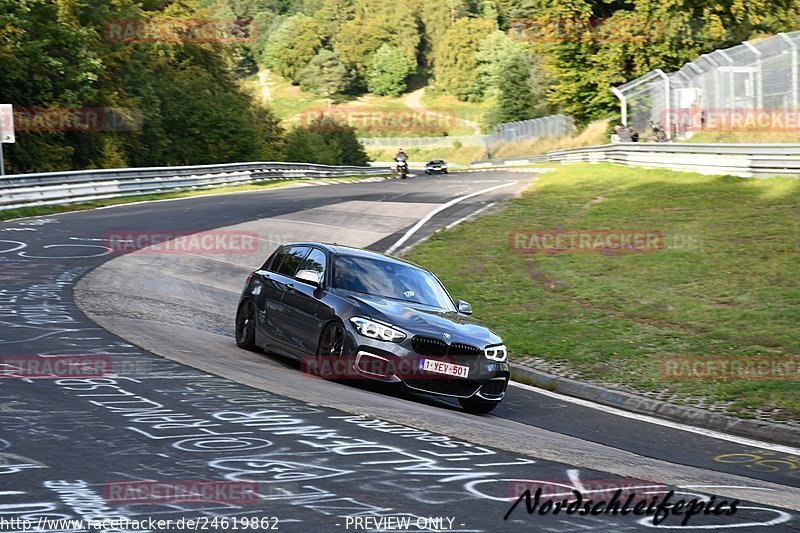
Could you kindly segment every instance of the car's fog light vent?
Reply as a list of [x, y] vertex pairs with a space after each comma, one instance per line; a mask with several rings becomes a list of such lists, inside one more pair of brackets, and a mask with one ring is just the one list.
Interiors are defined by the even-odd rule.
[[412, 340], [412, 347], [416, 353], [425, 356], [440, 356], [447, 355], [448, 350], [448, 346], [444, 341], [430, 337], [420, 336], [415, 336]]
[[357, 364], [359, 370], [365, 373], [374, 375], [387, 377], [394, 374], [394, 365], [387, 359], [373, 354], [365, 353], [359, 353]]
[[504, 392], [506, 387], [507, 381], [506, 379], [492, 379], [483, 385], [481, 389], [481, 393], [486, 396], [501, 396]]

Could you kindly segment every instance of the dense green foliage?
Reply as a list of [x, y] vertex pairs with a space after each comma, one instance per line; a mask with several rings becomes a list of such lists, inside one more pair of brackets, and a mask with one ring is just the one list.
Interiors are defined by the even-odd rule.
[[367, 164], [369, 159], [363, 147], [359, 142], [354, 129], [327, 116], [321, 116], [311, 121], [308, 125], [295, 128], [287, 135], [285, 152], [287, 161], [335, 165], [347, 165], [362, 166]]
[[501, 62], [495, 85], [498, 94], [496, 104], [487, 114], [484, 121], [490, 128], [501, 123], [524, 120], [532, 118], [536, 107], [533, 91], [530, 85], [532, 68], [532, 60], [529, 54], [511, 54]]
[[[236, 46], [217, 42], [192, 42], [188, 39], [142, 39], [138, 42], [125, 41], [126, 32], [114, 33], [114, 27], [129, 27], [136, 22], [149, 21], [155, 25], [175, 19], [196, 19], [203, 11], [167, 1], [140, 3], [130, 0], [0, 0], [0, 102], [13, 104], [17, 112], [56, 113], [59, 118], [88, 112], [104, 118], [93, 122], [77, 121], [78, 125], [42, 124], [27, 127], [18, 118], [16, 144], [6, 146], [6, 168], [9, 173], [104, 167], [213, 163], [277, 158], [281, 153], [282, 132], [272, 112], [256, 103], [240, 87], [235, 76], [237, 64], [234, 59]], [[109, 110], [126, 119], [124, 125], [108, 123]]]
[[344, 62], [353, 72], [353, 83], [358, 86], [363, 86], [369, 69], [372, 64], [374, 56], [383, 44], [387, 44], [397, 47], [411, 60], [416, 64], [420, 38], [417, 23], [417, 17], [411, 1], [389, 2], [382, 0], [354, 0], [354, 17], [341, 25], [339, 33], [333, 37], [335, 49]]
[[301, 74], [309, 63], [323, 46], [320, 24], [310, 17], [300, 14], [288, 18], [281, 24], [266, 44], [263, 54], [263, 60], [268, 67], [278, 74], [296, 83], [301, 83]]
[[482, 41], [495, 29], [490, 21], [482, 19], [463, 18], [454, 23], [446, 32], [435, 54], [435, 66], [434, 71], [437, 87], [458, 97], [465, 100], [479, 99], [481, 90], [478, 84], [478, 56]]

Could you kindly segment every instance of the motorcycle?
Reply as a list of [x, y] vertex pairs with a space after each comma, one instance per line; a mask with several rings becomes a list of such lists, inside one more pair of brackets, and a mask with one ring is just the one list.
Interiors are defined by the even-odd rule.
[[401, 179], [406, 179], [406, 178], [408, 174], [408, 162], [406, 161], [400, 161], [398, 162], [397, 163], [397, 169], [396, 167], [397, 173]]

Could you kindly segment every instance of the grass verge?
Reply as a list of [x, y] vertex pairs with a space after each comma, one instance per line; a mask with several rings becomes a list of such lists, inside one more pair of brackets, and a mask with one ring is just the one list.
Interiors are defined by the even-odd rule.
[[[686, 403], [713, 406], [746, 418], [762, 416], [797, 421], [800, 416], [800, 396], [796, 380], [673, 380], [665, 376], [660, 367], [666, 357], [713, 358], [745, 364], [760, 356], [783, 359], [800, 355], [797, 325], [800, 321], [800, 250], [796, 233], [800, 223], [800, 179], [746, 179], [600, 165], [567, 165], [545, 174], [519, 198], [509, 201], [504, 210], [437, 234], [410, 252], [409, 258], [435, 271], [455, 296], [472, 302], [478, 318], [503, 336], [514, 358], [533, 356], [591, 381], [649, 393], [676, 394]], [[578, 252], [523, 254], [513, 252], [508, 238], [511, 230], [657, 230], [667, 236], [666, 247], [652, 253]]]
[[682, 142], [697, 143], [800, 143], [800, 132], [794, 131], [711, 131], [695, 133], [691, 138], [682, 140]]

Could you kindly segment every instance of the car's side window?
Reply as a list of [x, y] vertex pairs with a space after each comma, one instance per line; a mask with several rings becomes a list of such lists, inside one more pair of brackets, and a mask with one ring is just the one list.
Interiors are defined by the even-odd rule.
[[[286, 250], [285, 254], [280, 263], [278, 264], [277, 261], [273, 261], [273, 270], [280, 274], [290, 277], [293, 277], [298, 270], [298, 268], [308, 254], [310, 248], [306, 246], [295, 246]], [[278, 265], [275, 270], [275, 265]]]
[[262, 268], [262, 270], [267, 270], [271, 272], [277, 272], [277, 269], [290, 249], [287, 246], [276, 251], [267, 261]]
[[314, 248], [303, 263], [299, 270], [311, 270], [320, 274], [324, 275], [326, 266], [326, 255], [321, 249]]

